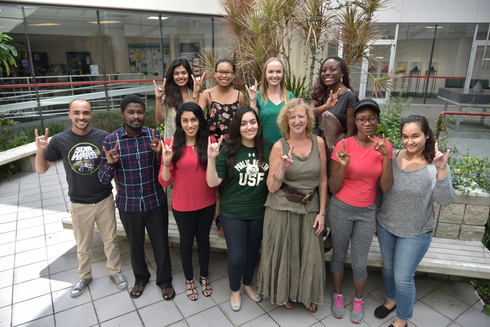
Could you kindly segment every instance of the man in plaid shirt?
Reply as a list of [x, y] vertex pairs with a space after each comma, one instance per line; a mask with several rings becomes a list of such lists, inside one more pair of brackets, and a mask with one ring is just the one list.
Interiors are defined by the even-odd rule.
[[151, 241], [157, 267], [157, 274], [156, 283], [161, 288], [163, 298], [169, 301], [174, 298], [175, 292], [172, 286], [171, 266], [168, 242], [168, 211], [165, 193], [158, 181], [158, 176], [161, 159], [161, 136], [159, 132], [153, 129], [143, 126], [145, 118], [145, 103], [138, 95], [126, 95], [121, 102], [121, 115], [124, 120], [123, 126], [119, 129], [106, 137], [103, 143], [103, 152], [98, 176], [101, 183], [105, 185], [109, 184], [115, 175], [118, 188], [116, 202], [119, 212], [130, 246], [132, 266], [135, 277], [135, 284], [130, 293], [132, 299], [141, 296], [150, 278], [150, 274], [145, 259], [144, 245], [146, 228]]

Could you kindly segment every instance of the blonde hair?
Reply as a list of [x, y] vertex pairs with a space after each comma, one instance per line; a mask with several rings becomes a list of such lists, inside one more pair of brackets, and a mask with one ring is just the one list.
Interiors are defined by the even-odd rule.
[[279, 126], [281, 133], [286, 140], [289, 139], [290, 135], [289, 118], [292, 112], [299, 107], [304, 107], [306, 112], [307, 118], [307, 127], [306, 125], [307, 136], [311, 138], [314, 125], [315, 121], [313, 113], [307, 102], [301, 98], [295, 98], [290, 101], [284, 105], [279, 114], [277, 120], [277, 125]]
[[285, 71], [283, 62], [279, 58], [275, 57], [270, 57], [264, 65], [262, 73], [261, 82], [259, 89], [261, 96], [262, 101], [266, 106], [269, 99], [267, 94], [267, 90], [269, 87], [266, 76], [267, 70], [267, 66], [271, 63], [275, 61], [279, 62], [282, 65], [283, 75], [282, 79], [280, 83], [281, 94], [281, 98], [284, 103], [289, 103], [289, 93], [285, 85]]

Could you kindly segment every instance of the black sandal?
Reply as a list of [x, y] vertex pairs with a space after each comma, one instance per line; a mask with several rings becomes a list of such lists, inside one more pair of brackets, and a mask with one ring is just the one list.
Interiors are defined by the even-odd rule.
[[[209, 280], [208, 276], [204, 277], [200, 276], [200, 283], [202, 286], [202, 293], [205, 297], [209, 297], [212, 294], [212, 287], [209, 281]], [[210, 293], [207, 295], [204, 293], [210, 291], [211, 293]]]
[[[130, 292], [130, 297], [133, 298], [139, 298], [143, 293], [146, 285], [147, 284], [143, 282], [139, 282], [134, 285]], [[135, 292], [137, 293], [134, 293]]]
[[[186, 294], [191, 301], [196, 301], [198, 298], [198, 294], [196, 291], [194, 284], [194, 280], [189, 280], [191, 281], [185, 280], [186, 284]], [[193, 299], [190, 297], [194, 295], [196, 295], [196, 298]], [[188, 294], [187, 293], [188, 291], [192, 291], [192, 293]]]
[[[165, 287], [161, 288], [162, 293], [162, 297], [163, 297], [165, 301], [169, 301], [173, 300], [176, 294], [175, 291], [171, 285], [169, 286], [171, 287]], [[170, 296], [168, 290], [170, 289], [172, 293]]]

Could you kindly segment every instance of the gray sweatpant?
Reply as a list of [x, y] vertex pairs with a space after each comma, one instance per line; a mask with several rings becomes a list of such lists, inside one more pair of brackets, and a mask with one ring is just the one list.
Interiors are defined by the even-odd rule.
[[354, 277], [358, 280], [363, 280], [367, 278], [367, 258], [374, 233], [375, 227], [376, 206], [374, 204], [368, 207], [358, 207], [352, 206], [340, 200], [334, 195], [332, 195], [329, 205], [328, 219], [332, 237], [333, 251], [330, 267], [332, 272], [336, 274], [341, 274], [344, 270], [344, 264], [350, 240], [351, 244], [351, 264]]

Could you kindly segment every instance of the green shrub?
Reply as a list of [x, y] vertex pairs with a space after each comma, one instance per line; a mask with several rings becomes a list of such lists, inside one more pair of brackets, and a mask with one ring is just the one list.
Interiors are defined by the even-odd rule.
[[450, 156], [449, 163], [451, 170], [453, 187], [458, 190], [466, 194], [473, 190], [480, 188], [486, 193], [490, 193], [490, 162], [487, 156], [483, 157], [471, 157], [469, 153], [469, 148], [467, 147], [466, 154], [461, 158], [454, 156]]
[[[111, 110], [109, 111], [100, 111], [94, 112], [91, 122], [91, 126], [111, 133], [122, 127], [123, 122], [123, 118], [121, 117], [120, 110]], [[152, 107], [146, 107], [145, 121], [144, 125], [151, 128], [155, 128], [161, 132], [163, 132], [163, 128], [157, 125], [154, 115], [155, 109]]]

